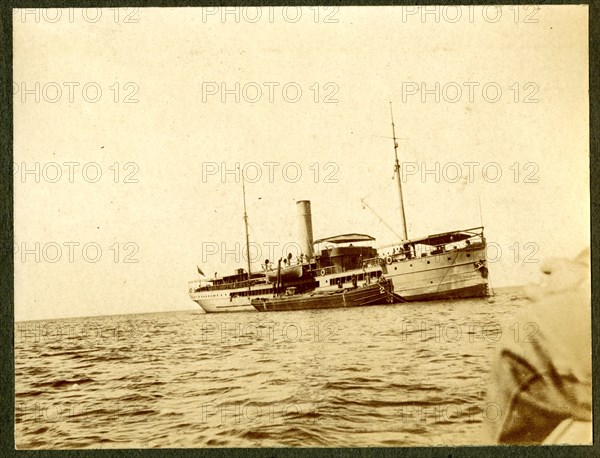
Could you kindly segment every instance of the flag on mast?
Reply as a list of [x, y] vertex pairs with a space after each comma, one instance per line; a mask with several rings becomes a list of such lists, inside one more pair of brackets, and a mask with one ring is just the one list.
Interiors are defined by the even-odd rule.
[[202, 271], [199, 266], [197, 266], [197, 270], [200, 275], [205, 276], [205, 275]]

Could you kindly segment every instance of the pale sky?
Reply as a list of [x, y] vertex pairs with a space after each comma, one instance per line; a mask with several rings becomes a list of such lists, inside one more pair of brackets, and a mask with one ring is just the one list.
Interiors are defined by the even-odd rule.
[[[218, 10], [156, 8], [107, 10], [93, 11], [67, 10], [25, 15], [17, 9], [14, 15], [14, 209], [15, 231], [15, 316], [16, 320], [176, 310], [198, 307], [187, 296], [187, 282], [197, 278], [196, 265], [208, 273], [227, 274], [247, 263], [237, 255], [206, 254], [207, 246], [234, 251], [244, 244], [241, 184], [233, 174], [203, 176], [203, 170], [257, 163], [263, 175], [246, 185], [250, 238], [267, 254], [268, 245], [296, 240], [295, 200], [311, 199], [315, 239], [346, 232], [370, 233], [382, 245], [396, 238], [362, 202], [361, 198], [400, 233], [397, 192], [394, 183], [389, 101], [393, 102], [400, 157], [406, 174], [403, 184], [409, 237], [480, 226], [479, 195], [487, 240], [502, 250], [502, 257], [489, 265], [492, 287], [527, 283], [538, 279], [539, 261], [552, 256], [572, 257], [589, 244], [588, 6], [544, 6], [537, 12], [522, 6], [500, 10], [462, 7], [460, 19], [453, 22], [458, 10], [436, 10], [439, 17], [400, 7], [349, 7], [336, 10], [264, 8], [256, 21], [256, 10], [239, 10], [239, 20]], [[256, 167], [246, 166], [248, 174], [256, 177]], [[275, 163], [272, 181], [267, 163]], [[303, 174], [292, 183], [297, 169]]]

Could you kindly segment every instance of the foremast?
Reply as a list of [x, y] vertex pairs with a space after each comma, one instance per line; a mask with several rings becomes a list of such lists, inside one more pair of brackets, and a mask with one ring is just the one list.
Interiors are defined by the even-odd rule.
[[400, 165], [397, 152], [398, 146], [397, 138], [395, 132], [395, 127], [393, 115], [392, 104], [390, 100], [391, 125], [392, 129], [394, 146], [395, 160], [395, 173], [397, 180], [398, 189], [399, 197], [399, 204], [400, 214], [402, 225], [402, 231], [403, 241], [408, 240], [407, 227], [404, 205], [401, 178], [400, 169]]
[[241, 173], [242, 186], [243, 196], [243, 204], [244, 212], [243, 216], [245, 229], [246, 251], [247, 262], [248, 274], [248, 287], [249, 291], [251, 287], [251, 263], [249, 243], [249, 239], [248, 220], [246, 204], [245, 183], [243, 171]]

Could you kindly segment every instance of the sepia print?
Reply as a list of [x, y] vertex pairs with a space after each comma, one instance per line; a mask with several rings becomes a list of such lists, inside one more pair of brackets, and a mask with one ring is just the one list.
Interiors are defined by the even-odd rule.
[[15, 446], [19, 449], [264, 447], [383, 447], [516, 444], [592, 444], [588, 48], [588, 6], [484, 6], [270, 7], [13, 9], [14, 205], [14, 261]]

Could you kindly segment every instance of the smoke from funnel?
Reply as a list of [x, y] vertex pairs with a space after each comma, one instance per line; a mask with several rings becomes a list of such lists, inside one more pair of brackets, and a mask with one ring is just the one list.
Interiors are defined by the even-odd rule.
[[302, 253], [310, 259], [314, 257], [313, 248], [313, 240], [312, 221], [310, 201], [307, 200], [297, 201], [298, 236]]

